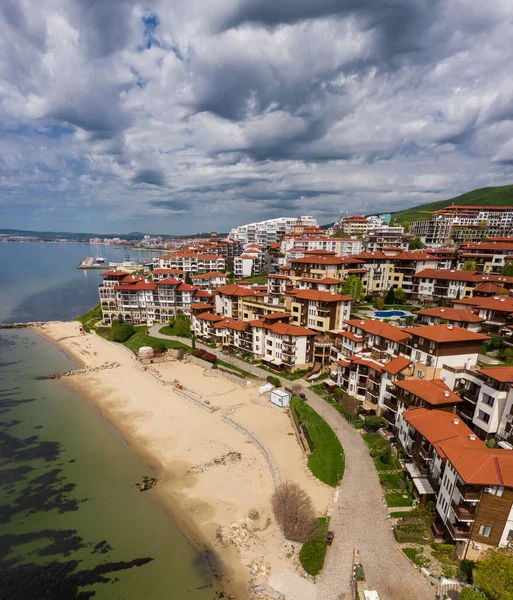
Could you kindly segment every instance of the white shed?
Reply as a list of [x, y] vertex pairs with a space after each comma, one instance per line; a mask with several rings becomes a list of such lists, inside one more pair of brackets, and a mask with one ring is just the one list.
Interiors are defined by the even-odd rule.
[[270, 402], [280, 407], [284, 407], [290, 405], [290, 393], [277, 389], [273, 389], [270, 394]]

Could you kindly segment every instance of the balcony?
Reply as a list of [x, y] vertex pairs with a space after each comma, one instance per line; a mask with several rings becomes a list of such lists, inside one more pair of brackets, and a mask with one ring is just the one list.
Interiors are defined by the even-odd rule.
[[420, 456], [426, 460], [429, 460], [433, 458], [433, 450], [432, 446], [428, 447], [420, 446], [419, 451]]
[[463, 501], [468, 502], [479, 502], [481, 495], [481, 491], [479, 488], [471, 486], [457, 486], [457, 489]]
[[475, 518], [476, 511], [472, 504], [457, 504], [453, 498], [452, 504], [452, 508], [458, 520], [464, 522], [474, 522]]
[[450, 521], [447, 521], [446, 524], [449, 533], [453, 539], [457, 541], [461, 541], [468, 540], [470, 536], [470, 530], [467, 528], [458, 527], [457, 525], [453, 525]]
[[396, 399], [390, 396], [385, 396], [383, 404], [389, 410], [393, 411], [394, 413], [397, 412], [398, 406]]

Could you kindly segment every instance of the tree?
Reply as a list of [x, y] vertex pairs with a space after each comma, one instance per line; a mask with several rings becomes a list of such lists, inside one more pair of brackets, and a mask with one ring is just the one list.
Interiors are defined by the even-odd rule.
[[289, 481], [284, 481], [276, 490], [271, 499], [271, 504], [274, 515], [286, 539], [304, 543], [312, 539], [315, 535], [317, 527], [314, 507], [311, 499], [308, 495], [297, 483]]
[[398, 288], [394, 290], [395, 304], [397, 304], [404, 305], [406, 300], [406, 294], [402, 288]]
[[363, 284], [360, 278], [356, 275], [350, 275], [345, 281], [342, 289], [344, 294], [352, 297], [359, 301], [364, 297], [364, 291]]
[[479, 590], [481, 590], [489, 600], [513, 600], [513, 547], [511, 546], [504, 548], [491, 548], [485, 552], [484, 556], [476, 565], [474, 573], [474, 580]]
[[477, 264], [475, 260], [468, 258], [470, 259], [465, 260], [465, 261], [462, 268], [464, 271], [476, 271], [477, 269]]
[[409, 250], [416, 250], [420, 249], [424, 247], [424, 245], [420, 239], [421, 238], [415, 237], [408, 242], [408, 246]]
[[175, 318], [174, 329], [174, 335], [181, 337], [190, 337], [190, 322], [187, 316], [183, 315], [184, 314], [180, 314]]
[[167, 348], [167, 347], [164, 341], [163, 340], [161, 341], [156, 341], [152, 342], [152, 347], [153, 349], [161, 352], [162, 353], [166, 352]]
[[381, 297], [376, 297], [374, 304], [375, 308], [378, 310], [382, 310], [384, 307], [384, 299]]
[[122, 343], [129, 339], [135, 332], [135, 329], [133, 325], [129, 323], [117, 321], [113, 321], [112, 326], [112, 338], [114, 342], [118, 342]]
[[502, 270], [502, 275], [506, 276], [513, 277], [513, 261], [508, 261], [503, 265]]
[[380, 416], [376, 416], [372, 415], [374, 416], [369, 416], [365, 418], [364, 425], [365, 429], [372, 431], [377, 431], [383, 424], [383, 420]]
[[385, 304], [395, 304], [395, 291], [393, 287], [390, 287], [385, 297]]
[[185, 283], [191, 285], [193, 284], [193, 281], [190, 273], [188, 271], [185, 276]]

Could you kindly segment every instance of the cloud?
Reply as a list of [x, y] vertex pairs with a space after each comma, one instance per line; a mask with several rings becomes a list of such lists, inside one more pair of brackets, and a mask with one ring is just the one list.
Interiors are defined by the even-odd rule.
[[241, 222], [286, 214], [313, 214], [322, 222], [332, 221], [342, 211], [372, 213], [446, 198], [476, 187], [512, 182], [513, 169], [513, 91], [510, 74], [513, 52], [509, 0], [493, 0], [482, 6], [472, 0], [236, 0], [176, 0], [172, 4], [163, 0], [42, 0], [37, 3], [4, 0], [0, 5], [0, 201], [4, 226], [131, 231], [135, 229], [172, 233], [216, 229], [224, 231]]

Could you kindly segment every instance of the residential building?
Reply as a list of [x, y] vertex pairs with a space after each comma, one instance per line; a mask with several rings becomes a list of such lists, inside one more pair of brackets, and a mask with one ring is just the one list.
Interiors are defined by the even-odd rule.
[[221, 286], [225, 286], [227, 282], [227, 278], [226, 273], [220, 272], [210, 272], [212, 273], [207, 273], [195, 275], [191, 277], [194, 285], [202, 289], [213, 290]]
[[158, 269], [178, 269], [190, 274], [199, 274], [213, 272], [226, 271], [226, 261], [224, 257], [213, 254], [205, 254], [190, 250], [182, 250], [172, 253], [154, 258], [154, 266]]
[[256, 243], [263, 244], [266, 248], [272, 243], [278, 242], [284, 234], [293, 230], [300, 231], [305, 227], [318, 227], [316, 219], [311, 216], [303, 216], [296, 218], [283, 217], [239, 226], [231, 230], [229, 237], [238, 240], [243, 244]]
[[268, 292], [263, 290], [257, 286], [234, 284], [218, 287], [215, 299], [216, 313], [225, 317], [246, 322], [261, 318], [272, 313], [283, 313], [288, 312], [284, 303], [280, 302], [279, 298], [270, 296]]
[[180, 280], [169, 277], [153, 282], [118, 271], [110, 271], [102, 274], [104, 279], [99, 288], [99, 292], [103, 323], [110, 324], [114, 320], [122, 320], [135, 324], [151, 324], [155, 322], [168, 322], [169, 318], [180, 313], [189, 314], [191, 306], [195, 303], [209, 301], [212, 297], [210, 293], [195, 286], [187, 284]]
[[483, 319], [485, 324], [490, 331], [499, 333], [504, 329], [513, 325], [513, 297], [501, 295], [502, 296], [464, 298], [453, 301], [455, 308], [469, 308], [475, 312]]
[[469, 243], [465, 243], [460, 245], [457, 255], [457, 266], [461, 270], [466, 260], [474, 261], [476, 265], [475, 270], [484, 273], [491, 273], [497, 275], [502, 275], [503, 268], [508, 261], [513, 261], [513, 237], [509, 238], [501, 238], [506, 241], [493, 241]]
[[513, 367], [503, 367], [492, 366], [484, 368], [457, 368], [443, 367], [442, 375], [449, 386], [463, 398], [463, 404], [458, 408], [458, 413], [479, 437], [486, 440], [492, 437], [499, 438], [513, 446], [513, 409]]
[[412, 296], [416, 297], [420, 301], [435, 303], [443, 301], [460, 299], [471, 297], [474, 289], [483, 283], [491, 282], [496, 284], [509, 290], [513, 289], [513, 277], [509, 277], [489, 274], [487, 275], [472, 271], [452, 270], [447, 270], [428, 268], [416, 273], [413, 277], [414, 282]]
[[286, 259], [292, 255], [288, 254], [294, 249], [296, 253], [304, 252], [323, 251], [330, 252], [339, 257], [357, 254], [363, 251], [363, 242], [355, 238], [330, 238], [326, 236], [307, 237], [290, 234], [284, 236], [280, 244], [280, 253], [282, 257], [279, 264], [286, 264]]
[[411, 349], [411, 358], [413, 365], [413, 377], [428, 380], [440, 377], [441, 371], [444, 366], [459, 367], [464, 366], [468, 368], [476, 365], [481, 345], [491, 338], [487, 335], [448, 324], [439, 324], [437, 325], [404, 328], [404, 330], [410, 337], [409, 345]]
[[309, 289], [293, 289], [286, 292], [286, 309], [292, 316], [291, 322], [296, 325], [306, 327], [317, 332], [336, 332], [342, 329], [345, 321], [349, 319], [353, 298], [332, 292]]

